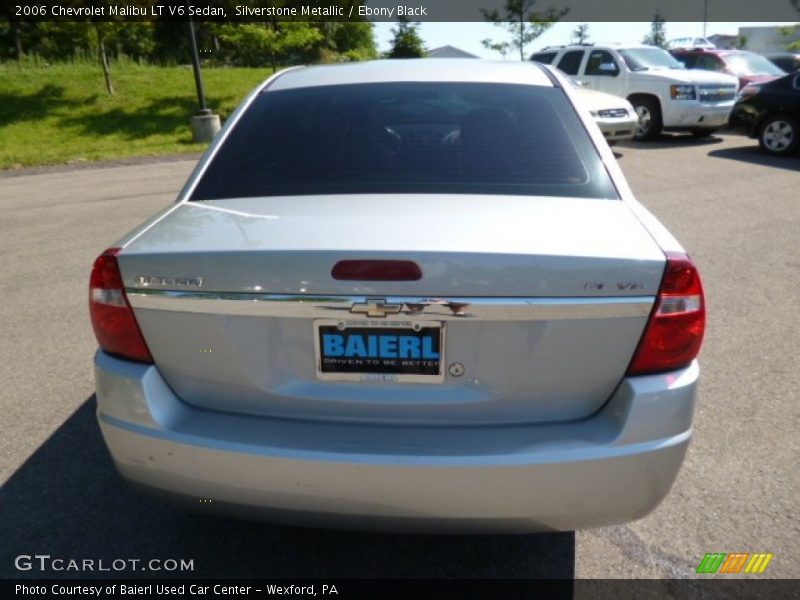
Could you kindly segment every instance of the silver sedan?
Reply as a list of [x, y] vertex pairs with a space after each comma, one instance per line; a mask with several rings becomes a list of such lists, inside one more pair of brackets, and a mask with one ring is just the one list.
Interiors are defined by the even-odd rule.
[[564, 78], [547, 65], [455, 60], [401, 60], [300, 68], [280, 72], [259, 86], [232, 115], [173, 203], [97, 257], [90, 279], [90, 312], [99, 347], [95, 357], [99, 425], [118, 471], [131, 483], [196, 508], [318, 526], [399, 530], [507, 531], [566, 530], [629, 521], [652, 511], [669, 492], [690, 441], [705, 313], [700, 275], [677, 241], [634, 197], [601, 133]]

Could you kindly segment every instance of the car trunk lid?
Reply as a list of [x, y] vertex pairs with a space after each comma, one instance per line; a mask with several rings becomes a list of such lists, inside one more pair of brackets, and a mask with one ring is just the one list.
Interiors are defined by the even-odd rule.
[[[144, 336], [162, 375], [184, 401], [201, 407], [277, 417], [438, 424], [539, 422], [581, 418], [599, 409], [618, 385], [640, 338], [663, 273], [665, 257], [646, 230], [622, 201], [543, 197], [438, 195], [361, 195], [256, 198], [179, 204], [129, 239], [118, 259], [127, 292]], [[332, 381], [319, 374], [319, 326], [341, 321], [351, 325], [408, 327], [422, 323], [444, 328], [440, 378], [418, 381], [391, 376]], [[330, 270], [342, 260], [403, 260], [418, 264], [423, 277], [404, 281], [364, 281], [333, 278]], [[371, 304], [400, 306], [398, 313], [383, 315], [355, 312]]]

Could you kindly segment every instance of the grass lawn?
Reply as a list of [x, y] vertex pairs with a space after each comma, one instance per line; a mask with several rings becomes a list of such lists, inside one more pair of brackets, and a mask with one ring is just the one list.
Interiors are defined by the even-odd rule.
[[[100, 65], [92, 63], [73, 63], [46, 65], [9, 63], [0, 63], [0, 169], [137, 156], [148, 156], [202, 151], [205, 147], [191, 142], [190, 118], [197, 106], [192, 68], [184, 66], [161, 67], [115, 62], [110, 66], [116, 95], [107, 95]], [[225, 120], [249, 91], [271, 74], [271, 69], [225, 68], [204, 68], [203, 73], [209, 106]]]

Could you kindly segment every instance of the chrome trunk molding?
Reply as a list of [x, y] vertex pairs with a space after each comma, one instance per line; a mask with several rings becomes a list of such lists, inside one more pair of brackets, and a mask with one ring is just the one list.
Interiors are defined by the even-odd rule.
[[[153, 289], [127, 289], [125, 294], [134, 309], [142, 309], [206, 314], [315, 319], [321, 318], [365, 321], [376, 318], [385, 321], [400, 322], [418, 318], [446, 321], [471, 320], [494, 321], [534, 321], [543, 320], [648, 317], [655, 300], [655, 296], [615, 297], [528, 297], [461, 297], [431, 298], [392, 296], [330, 296], [312, 295], [151, 290]], [[399, 313], [378, 317], [352, 313], [350, 308], [377, 300], [392, 305], [403, 305]]]

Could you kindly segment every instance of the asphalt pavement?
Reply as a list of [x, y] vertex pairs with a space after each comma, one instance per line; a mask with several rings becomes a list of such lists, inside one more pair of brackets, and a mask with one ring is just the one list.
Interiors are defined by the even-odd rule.
[[[43, 576], [14, 569], [15, 556], [35, 553], [68, 558], [193, 558], [193, 577], [587, 577], [690, 578], [706, 552], [768, 552], [774, 555], [764, 576], [800, 578], [798, 503], [800, 491], [800, 157], [778, 159], [761, 155], [753, 141], [733, 134], [703, 140], [674, 135], [652, 144], [623, 144], [614, 148], [637, 197], [665, 223], [696, 260], [704, 280], [709, 314], [706, 340], [701, 357], [702, 378], [692, 446], [673, 490], [662, 505], [647, 518], [625, 525], [577, 532], [513, 536], [430, 536], [357, 533], [283, 527], [187, 514], [130, 490], [116, 475], [95, 423], [91, 359], [95, 346], [87, 311], [87, 281], [93, 258], [131, 228], [172, 201], [194, 164], [192, 160], [0, 175], [0, 466], [0, 577]], [[56, 573], [60, 576], [91, 576], [86, 573]]]

